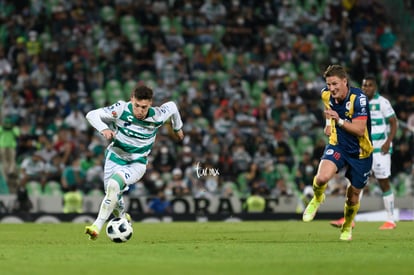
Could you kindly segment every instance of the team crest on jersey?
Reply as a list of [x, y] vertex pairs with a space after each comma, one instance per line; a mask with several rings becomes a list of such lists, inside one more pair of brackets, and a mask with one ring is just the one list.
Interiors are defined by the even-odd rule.
[[326, 155], [331, 155], [335, 152], [334, 151], [333, 149], [329, 149], [326, 151]]
[[348, 101], [346, 104], [346, 109], [349, 110], [350, 110], [350, 106], [351, 102]]
[[117, 118], [118, 116], [116, 111], [112, 111], [111, 113], [114, 118]]

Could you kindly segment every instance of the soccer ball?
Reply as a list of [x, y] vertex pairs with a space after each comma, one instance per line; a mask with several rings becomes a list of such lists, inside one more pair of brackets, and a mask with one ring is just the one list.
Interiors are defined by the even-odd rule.
[[112, 218], [108, 223], [106, 229], [106, 233], [110, 240], [117, 243], [120, 243], [128, 241], [132, 236], [133, 232], [133, 229], [130, 223], [124, 218]]

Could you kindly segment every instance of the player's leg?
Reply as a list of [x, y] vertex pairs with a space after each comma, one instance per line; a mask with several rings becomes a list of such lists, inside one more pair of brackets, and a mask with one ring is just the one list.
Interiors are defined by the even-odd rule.
[[337, 167], [335, 163], [329, 159], [322, 159], [319, 165], [318, 171], [316, 175], [313, 180], [313, 187], [314, 195], [312, 199], [309, 203], [304, 211], [303, 216], [303, 221], [308, 222], [313, 220], [315, 215], [321, 204], [325, 200], [325, 195], [324, 193], [327, 186], [328, 181], [334, 176], [337, 171]]
[[379, 229], [383, 230], [392, 229], [396, 228], [396, 226], [394, 214], [394, 195], [391, 188], [389, 183], [389, 179], [388, 178], [386, 179], [378, 179], [379, 184], [381, 187], [383, 193], [382, 194], [384, 205], [387, 215], [387, 220]]
[[[333, 227], [341, 228], [345, 221], [345, 217], [343, 217], [341, 218], [336, 220], [330, 221], [330, 225], [335, 226]], [[363, 188], [362, 190], [361, 188], [359, 196], [359, 202], [362, 198], [363, 192]], [[351, 225], [353, 229], [355, 227], [355, 223], [353, 220]], [[347, 186], [351, 185], [350, 184], [349, 180], [345, 178], [347, 181]]]
[[115, 206], [117, 201], [117, 197], [120, 192], [121, 188], [120, 187], [120, 183], [117, 181], [119, 177], [118, 175], [114, 175], [115, 177], [109, 179], [106, 185], [105, 196], [102, 201], [101, 204], [98, 215], [96, 219], [92, 225], [85, 228], [85, 233], [89, 235], [92, 240], [97, 238], [104, 224], [107, 220], [112, 212]]
[[382, 195], [385, 209], [387, 214], [387, 220], [379, 229], [383, 230], [396, 228], [394, 213], [394, 195], [390, 185], [389, 178], [391, 174], [391, 158], [390, 154], [385, 154], [375, 153], [374, 156], [374, 161], [375, 165], [374, 172], [377, 180], [382, 191]]
[[145, 173], [146, 169], [146, 165], [139, 163], [135, 163], [125, 166], [123, 166], [120, 170], [119, 168], [119, 172], [125, 179], [125, 186], [118, 198], [117, 202], [113, 211], [114, 216], [116, 217], [120, 217], [125, 218], [131, 223], [132, 221], [131, 216], [127, 213], [126, 212], [124, 199], [122, 195], [122, 193], [128, 190], [130, 185], [134, 184], [140, 180], [143, 176]]
[[115, 206], [121, 191], [125, 185], [124, 181], [120, 173], [119, 175], [116, 171], [122, 169], [122, 166], [110, 160], [108, 155], [105, 162], [104, 171], [104, 184], [105, 196], [102, 201], [97, 217], [93, 224], [85, 227], [85, 233], [89, 235], [91, 240], [95, 240], [98, 236], [104, 224], [107, 220], [112, 212]]
[[360, 194], [363, 189], [366, 185], [368, 181], [371, 174], [372, 162], [372, 156], [364, 159], [355, 159], [347, 157], [348, 169], [345, 175], [346, 178], [350, 179], [346, 192], [346, 199], [344, 207], [344, 218], [345, 220], [342, 226], [341, 231], [340, 240], [344, 240], [347, 241], [352, 240], [352, 223], [354, 219], [358, 212], [360, 205]]
[[352, 223], [360, 207], [359, 196], [361, 189], [356, 188], [350, 184], [347, 186], [346, 195], [346, 201], [344, 207], [344, 222], [342, 225], [341, 230], [341, 234], [340, 239], [343, 240], [351, 240], [352, 238]]
[[130, 224], [132, 221], [131, 217], [125, 210], [125, 203], [122, 195], [121, 193], [118, 197], [118, 200], [112, 213], [116, 217], [121, 217], [127, 219]]

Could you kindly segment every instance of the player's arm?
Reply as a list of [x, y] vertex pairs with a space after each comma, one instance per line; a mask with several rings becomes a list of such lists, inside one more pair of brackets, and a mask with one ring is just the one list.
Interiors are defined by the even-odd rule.
[[362, 116], [354, 117], [352, 121], [352, 122], [342, 119], [341, 119], [336, 111], [329, 109], [324, 111], [326, 112], [325, 113], [326, 117], [334, 120], [337, 126], [343, 129], [349, 133], [354, 135], [360, 137], [364, 136], [367, 125], [367, 122], [368, 116]]
[[396, 135], [398, 126], [398, 121], [396, 116], [395, 115], [387, 119], [388, 122], [390, 127], [390, 131], [386, 140], [382, 146], [381, 148], [381, 152], [384, 154], [388, 153], [392, 142]]
[[86, 114], [86, 118], [92, 127], [93, 127], [104, 136], [107, 140], [111, 140], [115, 137], [115, 133], [114, 131], [110, 129], [109, 125], [110, 121], [114, 121], [115, 117], [114, 116], [114, 111], [116, 116], [116, 114], [117, 114], [115, 109], [119, 103], [114, 104], [114, 105], [107, 107], [95, 109], [90, 111]]
[[162, 120], [166, 120], [169, 118], [171, 118], [172, 127], [176, 136], [179, 140], [183, 140], [184, 136], [184, 134], [182, 130], [183, 124], [180, 113], [179, 112], [177, 106], [173, 101], [170, 101], [163, 104], [159, 107], [160, 111], [160, 115], [162, 116]]

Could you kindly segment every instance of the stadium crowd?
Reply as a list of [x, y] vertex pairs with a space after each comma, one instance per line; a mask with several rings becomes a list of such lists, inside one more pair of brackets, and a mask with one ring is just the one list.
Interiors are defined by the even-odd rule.
[[[34, 193], [33, 181], [39, 182], [41, 194], [64, 193], [78, 189], [86, 195], [102, 191], [103, 162], [106, 143], [87, 123], [84, 116], [91, 109], [112, 104], [121, 99], [128, 100], [131, 89], [139, 81], [154, 88], [155, 95], [154, 106], [172, 98], [178, 103], [183, 120], [186, 137], [182, 143], [170, 142], [170, 129], [163, 128], [153, 149], [146, 176], [128, 192], [132, 195], [248, 196], [251, 192], [265, 196], [300, 195], [310, 184], [326, 141], [322, 131], [324, 122], [319, 92], [325, 84], [320, 72], [329, 64], [340, 64], [348, 67], [353, 85], [360, 87], [362, 79], [367, 73], [378, 76], [381, 93], [392, 101], [400, 122], [393, 158], [392, 173], [398, 196], [407, 194], [412, 186], [414, 141], [414, 58], [380, 1], [298, 0], [248, 0], [244, 1], [188, 0], [161, 1], [157, 0], [115, 0], [83, 1], [79, 0], [17, 1], [0, 1], [0, 71], [2, 135], [9, 131], [15, 142], [1, 143], [3, 173], [12, 194], [20, 183], [30, 192]], [[329, 187], [329, 194], [343, 195], [345, 184], [340, 175]]]

